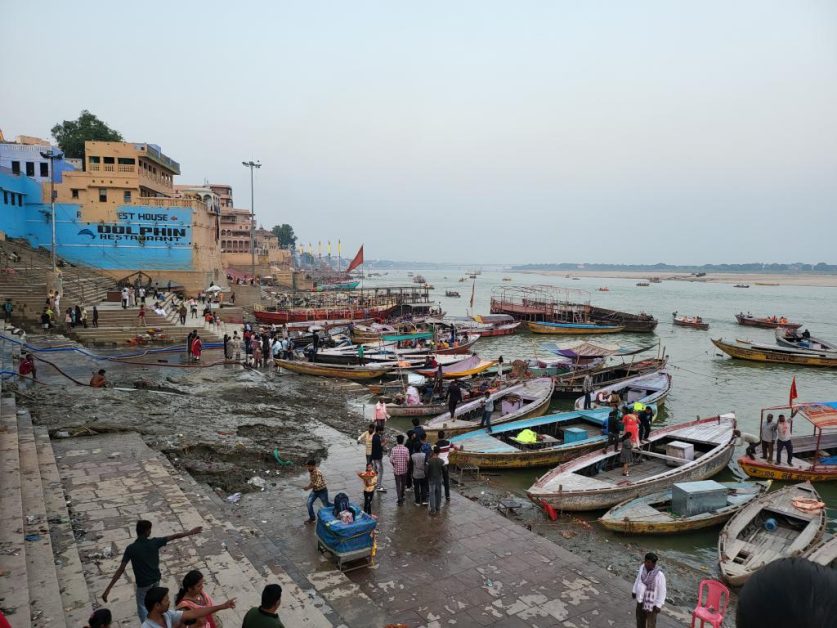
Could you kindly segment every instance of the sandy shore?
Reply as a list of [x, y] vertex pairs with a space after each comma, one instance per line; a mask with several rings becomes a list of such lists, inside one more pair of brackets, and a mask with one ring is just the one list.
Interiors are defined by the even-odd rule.
[[572, 277], [602, 278], [617, 278], [647, 280], [653, 277], [658, 277], [664, 281], [672, 280], [732, 284], [745, 283], [755, 288], [757, 284], [774, 285], [788, 285], [822, 287], [837, 287], [837, 275], [830, 274], [816, 275], [808, 273], [803, 274], [713, 273], [700, 277], [684, 273], [664, 273], [656, 274], [645, 272], [621, 271], [594, 271], [576, 270], [571, 273], [563, 271], [530, 271], [538, 274], [566, 278], [568, 275]]

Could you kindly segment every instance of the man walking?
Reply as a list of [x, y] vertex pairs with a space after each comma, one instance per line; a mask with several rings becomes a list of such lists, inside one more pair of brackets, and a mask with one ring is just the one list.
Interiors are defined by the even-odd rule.
[[444, 461], [439, 457], [440, 449], [437, 445], [432, 451], [429, 459], [427, 463], [427, 478], [429, 493], [429, 514], [434, 515], [440, 512], [442, 489]]
[[448, 387], [447, 395], [448, 407], [451, 420], [455, 418], [455, 411], [457, 406], [462, 399], [462, 393], [458, 381], [454, 380]]
[[766, 419], [761, 428], [761, 447], [762, 457], [770, 463], [773, 463], [774, 453], [774, 448], [777, 437], [777, 426], [773, 421], [773, 414], [767, 414]]
[[376, 426], [385, 427], [386, 422], [390, 417], [387, 410], [387, 406], [383, 398], [381, 397], [376, 404], [375, 409], [375, 422]]
[[586, 410], [591, 408], [591, 394], [593, 390], [593, 380], [590, 374], [588, 372], [583, 379], [582, 390], [584, 394], [584, 403], [583, 408]]
[[426, 469], [427, 455], [421, 448], [415, 450], [411, 456], [413, 487], [416, 506], [427, 505], [428, 493], [428, 486], [426, 474]]
[[102, 600], [107, 604], [109, 592], [122, 575], [130, 561], [133, 570], [136, 589], [136, 596], [137, 612], [141, 623], [145, 621], [148, 614], [145, 603], [146, 593], [151, 589], [158, 586], [161, 578], [159, 566], [159, 549], [171, 541], [201, 533], [203, 527], [197, 527], [188, 531], [167, 536], [151, 538], [152, 522], [145, 520], [139, 520], [136, 525], [137, 540], [126, 547], [121, 564], [102, 595]]
[[321, 500], [324, 506], [328, 507], [332, 505], [329, 501], [328, 496], [328, 490], [323, 475], [317, 466], [317, 462], [311, 458], [306, 464], [309, 474], [309, 484], [304, 487], [303, 490], [311, 490], [307, 500], [308, 518], [304, 523], [309, 524], [315, 523], [316, 519], [313, 508], [314, 503], [317, 499]]
[[383, 457], [385, 439], [384, 438], [384, 429], [382, 425], [377, 425], [372, 439], [371, 456], [371, 463], [377, 475], [377, 485], [376, 490], [379, 492], [387, 492], [383, 485], [383, 465], [382, 461]]
[[666, 579], [661, 569], [657, 567], [658, 557], [652, 552], [645, 554], [645, 559], [638, 572], [632, 591], [632, 596], [636, 601], [636, 628], [656, 628], [657, 617], [666, 599]]
[[404, 435], [400, 434], [396, 436], [397, 445], [391, 449], [389, 456], [395, 479], [397, 501], [397, 505], [402, 505], [404, 501], [404, 496], [408, 478], [410, 453], [408, 449], [404, 445]]

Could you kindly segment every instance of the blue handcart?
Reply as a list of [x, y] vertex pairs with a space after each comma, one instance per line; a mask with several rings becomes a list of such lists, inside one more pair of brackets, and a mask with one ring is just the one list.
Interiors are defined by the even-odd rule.
[[[354, 523], [343, 523], [339, 517], [335, 516], [331, 507], [322, 507], [318, 512], [316, 530], [319, 551], [331, 553], [336, 560], [338, 569], [344, 572], [366, 567], [372, 564], [375, 531], [377, 524], [377, 520], [365, 513], [356, 505], [350, 504], [349, 509], [354, 513]], [[362, 560], [359, 564], [346, 567], [347, 563], [354, 563]]]

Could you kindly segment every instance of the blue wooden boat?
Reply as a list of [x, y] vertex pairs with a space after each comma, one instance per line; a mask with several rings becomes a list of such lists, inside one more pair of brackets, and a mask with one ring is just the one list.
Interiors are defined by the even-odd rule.
[[[609, 409], [601, 409], [563, 412], [501, 424], [493, 428], [491, 433], [483, 428], [450, 438], [451, 443], [462, 449], [450, 451], [450, 462], [458, 465], [471, 464], [484, 468], [513, 469], [556, 465], [582, 454], [605, 446], [608, 437], [604, 435]], [[536, 442], [527, 442], [518, 438], [524, 430], [530, 430], [538, 435]]]

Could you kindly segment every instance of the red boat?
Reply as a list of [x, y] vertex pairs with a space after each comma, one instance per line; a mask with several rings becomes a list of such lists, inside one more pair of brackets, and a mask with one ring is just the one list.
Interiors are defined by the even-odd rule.
[[283, 324], [306, 321], [321, 321], [339, 319], [374, 319], [378, 321], [384, 320], [399, 306], [391, 305], [385, 306], [373, 306], [368, 308], [352, 307], [326, 307], [304, 308], [285, 308], [273, 311], [254, 309], [254, 315], [258, 322], [269, 324]]
[[700, 316], [678, 316], [678, 312], [673, 312], [673, 325], [687, 327], [703, 330], [709, 330], [709, 324], [704, 322]]
[[796, 329], [802, 326], [802, 323], [797, 323], [791, 322], [783, 317], [757, 317], [747, 314], [740, 313], [735, 316], [740, 325], [762, 328], [777, 328], [782, 327], [790, 329]]

